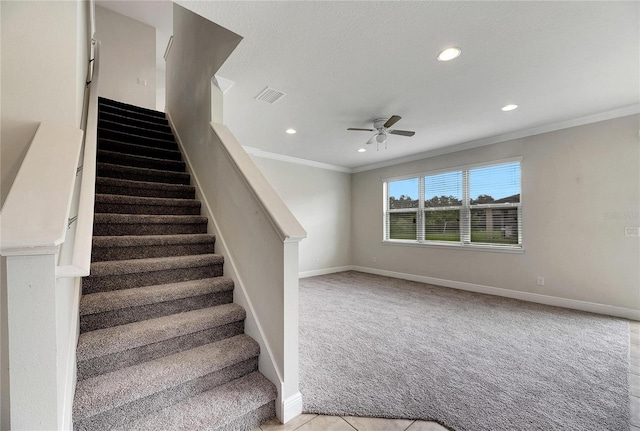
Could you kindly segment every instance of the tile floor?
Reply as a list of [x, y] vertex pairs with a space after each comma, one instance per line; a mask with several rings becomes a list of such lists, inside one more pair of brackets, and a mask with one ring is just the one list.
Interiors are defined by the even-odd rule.
[[[308, 414], [304, 414], [283, 425], [276, 419], [268, 422], [253, 430], [254, 431], [368, 431], [447, 431], [447, 429], [434, 422], [353, 417], [347, 416], [328, 416]], [[631, 421], [631, 431], [640, 431], [640, 322], [630, 321], [630, 366], [629, 370]]]

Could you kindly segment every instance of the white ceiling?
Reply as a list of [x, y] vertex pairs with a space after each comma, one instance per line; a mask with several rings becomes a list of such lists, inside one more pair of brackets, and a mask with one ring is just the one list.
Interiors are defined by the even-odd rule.
[[[539, 130], [561, 123], [578, 124], [580, 118], [610, 112], [637, 112], [640, 100], [640, 2], [582, 1], [567, 2], [517, 1], [440, 1], [339, 1], [180, 1], [176, 2], [245, 38], [217, 74], [236, 83], [225, 95], [224, 121], [242, 145], [270, 152], [354, 169], [429, 152], [445, 151], [444, 147], [476, 142], [491, 142], [532, 129]], [[366, 153], [357, 152], [374, 133], [347, 131], [348, 127], [370, 128], [373, 120], [395, 114], [403, 117], [395, 128], [416, 131], [415, 137], [390, 136], [387, 150], [368, 144]], [[118, 12], [128, 14], [126, 9], [136, 10], [132, 17], [148, 23], [156, 19], [161, 27], [169, 20], [152, 17], [160, 10], [169, 11], [168, 2], [105, 2], [123, 4]], [[268, 85], [288, 94], [273, 106], [253, 98]], [[439, 50], [454, 45], [462, 48], [462, 55], [449, 63], [435, 60]], [[512, 102], [520, 106], [513, 112], [502, 112], [499, 108]], [[299, 132], [293, 136], [284, 133], [290, 126]]]

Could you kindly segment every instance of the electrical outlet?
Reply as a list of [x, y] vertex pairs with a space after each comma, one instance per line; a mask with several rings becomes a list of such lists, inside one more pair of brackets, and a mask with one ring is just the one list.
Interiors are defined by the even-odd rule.
[[640, 235], [640, 227], [625, 227], [625, 236], [630, 237], [639, 237]]
[[544, 286], [545, 284], [545, 282], [544, 277], [538, 276], [537, 279], [537, 285], [540, 286]]
[[372, 257], [372, 262], [376, 263], [377, 262], [377, 258], [375, 257], [376, 256]]
[[138, 77], [137, 79], [137, 83], [142, 86], [147, 86], [147, 81], [144, 79]]

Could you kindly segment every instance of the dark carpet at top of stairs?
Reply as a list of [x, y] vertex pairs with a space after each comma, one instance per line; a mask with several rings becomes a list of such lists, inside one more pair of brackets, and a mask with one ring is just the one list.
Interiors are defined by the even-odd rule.
[[200, 216], [201, 204], [195, 199], [195, 191], [164, 113], [99, 98], [97, 171], [91, 274], [83, 279], [80, 307], [80, 337], [77, 353], [78, 380], [73, 410], [74, 430], [137, 429], [248, 431], [275, 415], [276, 388], [257, 371], [259, 345], [244, 333], [245, 310], [233, 302], [233, 281], [223, 276], [223, 257], [215, 253], [215, 237], [207, 233], [207, 218]]

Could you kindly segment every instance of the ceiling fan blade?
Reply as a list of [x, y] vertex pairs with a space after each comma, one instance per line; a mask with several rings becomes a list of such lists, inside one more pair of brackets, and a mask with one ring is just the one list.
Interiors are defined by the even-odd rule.
[[397, 115], [393, 115], [385, 122], [383, 126], [384, 128], [388, 128], [392, 126], [402, 118], [403, 117], [401, 117]]
[[366, 143], [366, 145], [372, 144], [376, 142], [376, 137], [379, 135], [375, 134], [377, 135], [373, 135]]
[[396, 130], [388, 130], [388, 133], [398, 135], [406, 136], [410, 137], [415, 135], [415, 133], [414, 131]]
[[356, 128], [349, 128], [346, 130], [359, 131], [375, 131], [374, 129], [370, 129]]

